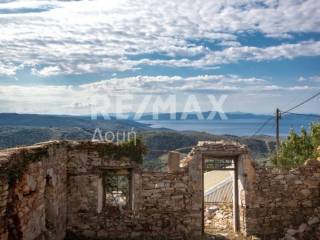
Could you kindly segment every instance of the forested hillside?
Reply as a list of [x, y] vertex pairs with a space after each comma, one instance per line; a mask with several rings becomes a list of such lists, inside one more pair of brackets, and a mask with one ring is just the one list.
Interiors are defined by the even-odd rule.
[[248, 145], [254, 158], [258, 161], [265, 159], [274, 149], [275, 144], [272, 138], [267, 136], [251, 137], [240, 137], [228, 135], [214, 135], [202, 132], [180, 132], [167, 129], [151, 129], [148, 125], [135, 122], [131, 120], [104, 120], [92, 121], [87, 117], [58, 116], [42, 115], [0, 114], [0, 148], [6, 148], [25, 145], [29, 145], [40, 142], [51, 140], [91, 140], [96, 127], [100, 128], [102, 132], [107, 131], [121, 131], [134, 129], [147, 146], [149, 150], [144, 162], [146, 167], [153, 169], [162, 169], [166, 160], [166, 155], [168, 151], [177, 149], [183, 153], [189, 152], [192, 146], [196, 145], [198, 141], [227, 139], [236, 141]]

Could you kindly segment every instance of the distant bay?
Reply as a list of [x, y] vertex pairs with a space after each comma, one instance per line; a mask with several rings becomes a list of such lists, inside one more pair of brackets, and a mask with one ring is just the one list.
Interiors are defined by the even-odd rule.
[[[229, 135], [245, 136], [249, 136], [253, 135], [258, 128], [270, 117], [260, 117], [255, 118], [251, 117], [246, 119], [246, 118], [237, 119], [219, 120], [198, 120], [194, 119], [190, 120], [148, 120], [138, 121], [141, 123], [149, 124], [153, 128], [166, 128], [178, 131], [193, 131], [206, 132], [211, 134], [220, 135], [228, 134]], [[309, 126], [316, 119], [306, 116], [307, 117], [300, 116], [294, 117], [290, 116], [292, 117], [282, 119], [280, 122], [280, 136], [286, 136], [292, 128], [299, 132], [302, 127], [308, 128]], [[258, 135], [264, 135], [275, 136], [275, 121], [272, 119], [262, 130]]]

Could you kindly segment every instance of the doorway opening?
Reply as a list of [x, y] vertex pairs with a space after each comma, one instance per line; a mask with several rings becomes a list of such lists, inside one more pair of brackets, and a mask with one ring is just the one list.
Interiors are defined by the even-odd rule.
[[238, 198], [239, 194], [238, 185], [238, 176], [237, 172], [238, 166], [238, 156], [230, 157], [212, 156], [203, 156], [203, 227], [203, 231], [206, 236], [221, 236], [219, 235], [227, 236], [239, 231], [239, 205]]

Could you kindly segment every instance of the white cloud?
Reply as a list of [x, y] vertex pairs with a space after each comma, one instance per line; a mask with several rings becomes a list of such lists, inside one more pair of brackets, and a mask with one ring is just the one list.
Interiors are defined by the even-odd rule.
[[304, 76], [300, 76], [298, 79], [299, 82], [303, 82], [308, 80], [304, 77]]
[[312, 76], [311, 75], [310, 80], [316, 82], [320, 82], [320, 76], [318, 75], [314, 75], [316, 76]]
[[61, 70], [59, 66], [48, 66], [50, 67], [45, 67], [40, 70], [38, 70], [34, 68], [33, 67], [32, 72], [35, 76], [36, 75], [44, 77], [48, 76], [57, 75], [61, 73]]
[[173, 65], [183, 67], [195, 67], [202, 68], [224, 64], [235, 63], [241, 60], [261, 62], [262, 61], [268, 60], [291, 59], [302, 56], [320, 56], [320, 41], [305, 41], [295, 44], [282, 44], [278, 46], [275, 46], [263, 48], [242, 46], [240, 47], [230, 47], [225, 49], [221, 51], [212, 51], [199, 60], [191, 60], [187, 59], [177, 60], [171, 60], [167, 61], [161, 60], [152, 61], [145, 59], [140, 61], [141, 63], [155, 65], [157, 64], [162, 65]]
[[[247, 97], [251, 99], [251, 104], [241, 105], [242, 111], [246, 111], [260, 105], [264, 105], [265, 101], [258, 103], [256, 99], [263, 98], [269, 98], [271, 102], [275, 93], [279, 93], [284, 98], [292, 93], [297, 94], [307, 94], [318, 88], [312, 87], [306, 85], [288, 86], [282, 86], [276, 85], [266, 80], [258, 78], [245, 78], [235, 75], [201, 75], [191, 77], [184, 78], [180, 76], [141, 76], [122, 78], [115, 78], [82, 85], [78, 87], [72, 86], [28, 86], [8, 85], [4, 87], [0, 86], [0, 112], [13, 112], [75, 114], [86, 114], [90, 113], [91, 107], [97, 104], [103, 106], [109, 99], [114, 100], [113, 97], [120, 96], [132, 96], [134, 100], [128, 104], [132, 104], [132, 111], [136, 110], [139, 103], [143, 101], [143, 97], [150, 94], [160, 96], [166, 96], [170, 94], [174, 94], [178, 96], [179, 104], [184, 102], [190, 93], [202, 97], [208, 94], [218, 95], [227, 93], [233, 105], [237, 106]], [[116, 112], [115, 104], [111, 104], [109, 109], [104, 110], [110, 112]], [[255, 94], [259, 92], [259, 95], [253, 102], [251, 94]], [[200, 107], [205, 106], [206, 102]]]
[[77, 113], [76, 109], [69, 106], [75, 101], [83, 102], [90, 96], [86, 92], [77, 90], [76, 88], [69, 86], [26, 86], [12, 85], [8, 85], [4, 87], [0, 87], [0, 102], [4, 103], [0, 107], [0, 112], [16, 112], [39, 113]]
[[317, 85], [317, 83], [320, 83], [320, 75], [315, 75], [307, 77], [305, 76], [301, 76], [298, 78], [298, 82], [307, 82], [311, 85]]
[[200, 75], [193, 77], [188, 77], [184, 78], [180, 76], [140, 76], [121, 78], [114, 78], [87, 84], [80, 85], [80, 89], [90, 92], [94, 95], [99, 94], [104, 94], [108, 95], [113, 94], [159, 94], [194, 93], [199, 93], [203, 92], [207, 93], [228, 92], [232, 94], [235, 92], [248, 92], [283, 91], [289, 91], [310, 90], [313, 88], [307, 85], [301, 86], [283, 86], [275, 85], [266, 80], [258, 78], [245, 78], [235, 75]]
[[[268, 0], [263, 2], [259, 1], [219, 0], [212, 1], [204, 0], [173, 0], [167, 1], [145, 0], [132, 1], [128, 0], [64, 1], [51, 0], [53, 1], [14, 1], [6, 3], [0, 3], [0, 40], [0, 74], [14, 75], [15, 71], [7, 62], [32, 68], [35, 75], [46, 76], [61, 74], [71, 74], [92, 73], [104, 71], [123, 71], [139, 68], [139, 64], [202, 67], [209, 67], [241, 60], [260, 61], [286, 58], [289, 59], [301, 56], [319, 56], [320, 43], [316, 41], [302, 42], [263, 48], [241, 46], [236, 37], [238, 33], [246, 34], [255, 31], [259, 31], [266, 35], [274, 37], [291, 37], [290, 33], [320, 32], [320, 1], [314, 0], [299, 1], [293, 0]], [[154, 53], [175, 57], [183, 60], [131, 60], [132, 55], [150, 54]], [[212, 51], [205, 46], [194, 42], [204, 40], [226, 47], [223, 51]]]
[[1, 75], [8, 76], [14, 76], [16, 74], [16, 70], [19, 68], [11, 64], [4, 64], [0, 62], [0, 77]]

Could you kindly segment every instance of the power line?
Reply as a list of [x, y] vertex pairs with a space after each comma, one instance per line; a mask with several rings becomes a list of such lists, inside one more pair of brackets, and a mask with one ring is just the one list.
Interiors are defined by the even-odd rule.
[[319, 92], [315, 94], [298, 104], [285, 111], [281, 112], [277, 107], [276, 114], [276, 125], [277, 123], [276, 130], [277, 128], [276, 132], [277, 150], [279, 150], [280, 146], [280, 138], [279, 133], [280, 121], [282, 114], [283, 116], [289, 113], [291, 113], [291, 111], [305, 104], [315, 98], [319, 96], [320, 94], [320, 92]]
[[[290, 113], [294, 114], [296, 114], [291, 112], [291, 111], [301, 106], [315, 98], [319, 96], [320, 96], [320, 92], [317, 93], [308, 98], [302, 102], [292, 107], [285, 111], [281, 112], [281, 115], [285, 115]], [[256, 136], [268, 123], [274, 118], [273, 116], [269, 118], [254, 132], [255, 133], [251, 136]]]
[[[318, 92], [302, 102], [292, 107], [285, 111], [281, 112], [281, 114], [282, 116], [290, 113], [294, 114], [296, 114], [291, 112], [291, 111], [301, 106], [315, 98], [319, 96], [320, 96], [320, 92]], [[274, 119], [274, 116], [273, 116], [269, 118], [264, 122], [262, 124], [254, 133], [252, 136], [256, 136], [259, 132], [263, 130], [266, 125], [272, 120]]]
[[290, 114], [292, 115], [296, 115], [308, 117], [313, 118], [319, 118], [320, 120], [320, 115], [311, 114], [297, 113], [291, 112], [287, 112], [286, 115], [290, 115]]
[[273, 133], [273, 130], [274, 132], [276, 125], [275, 127], [276, 123], [274, 121], [271, 127]]
[[287, 110], [282, 112], [282, 114], [285, 114], [301, 106], [310, 101], [318, 96], [320, 96], [320, 92], [319, 92], [315, 94], [302, 102]]
[[255, 133], [251, 136], [256, 136], [262, 129], [263, 131], [263, 129], [270, 121], [274, 119], [274, 116], [273, 116], [269, 118], [254, 132]]

